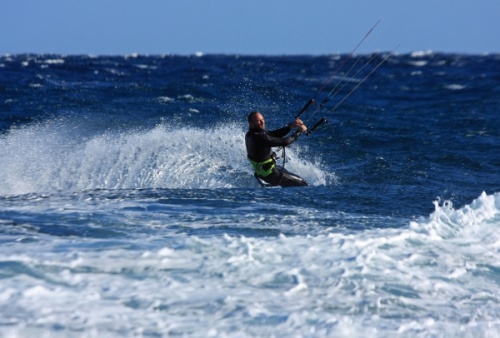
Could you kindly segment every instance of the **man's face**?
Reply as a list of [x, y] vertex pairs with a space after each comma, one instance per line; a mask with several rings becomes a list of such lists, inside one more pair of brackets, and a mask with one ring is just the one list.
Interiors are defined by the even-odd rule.
[[265, 120], [263, 116], [259, 113], [255, 115], [251, 123], [251, 127], [255, 129], [262, 130], [266, 129], [265, 128]]

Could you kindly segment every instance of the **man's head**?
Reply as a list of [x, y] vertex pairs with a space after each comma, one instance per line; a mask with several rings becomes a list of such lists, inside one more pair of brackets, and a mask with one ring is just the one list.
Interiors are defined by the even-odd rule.
[[248, 115], [248, 119], [249, 127], [253, 129], [262, 130], [266, 129], [265, 128], [265, 120], [261, 113], [257, 111], [253, 111], [255, 112], [252, 112]]

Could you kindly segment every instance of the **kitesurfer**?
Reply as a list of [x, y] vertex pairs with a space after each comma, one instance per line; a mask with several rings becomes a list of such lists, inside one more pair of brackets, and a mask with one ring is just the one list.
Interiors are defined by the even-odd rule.
[[[248, 158], [252, 165], [257, 179], [266, 183], [266, 185], [287, 187], [296, 186], [304, 186], [308, 185], [304, 179], [296, 175], [289, 172], [283, 168], [276, 165], [276, 154], [272, 151], [272, 147], [284, 147], [289, 145], [294, 142], [301, 133], [307, 131], [305, 124], [298, 118], [284, 127], [276, 130], [270, 131], [265, 131], [265, 119], [259, 111], [253, 111], [248, 116], [249, 129], [245, 136], [245, 140]], [[293, 129], [297, 129], [296, 133], [286, 136]]]

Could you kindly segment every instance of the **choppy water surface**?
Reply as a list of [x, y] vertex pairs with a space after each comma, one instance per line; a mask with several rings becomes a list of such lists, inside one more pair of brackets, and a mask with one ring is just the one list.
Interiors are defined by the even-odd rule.
[[[265, 115], [269, 129], [290, 121], [345, 59], [345, 55], [317, 56], [226, 56], [222, 55], [105, 57], [45, 55], [0, 56], [0, 335], [5, 337], [60, 336], [197, 336], [201, 337], [292, 336], [321, 337], [454, 336], [492, 337], [500, 334], [500, 170], [500, 57], [427, 53], [391, 56], [364, 82], [364, 77], [388, 54], [356, 56], [344, 66], [320, 96], [326, 94], [338, 83], [347, 85], [321, 110], [314, 106], [301, 116], [310, 126], [325, 115], [330, 122], [286, 149], [287, 168], [309, 180], [309, 188], [262, 189], [254, 179], [243, 147], [247, 113], [257, 109]], [[334, 107], [359, 83], [359, 87], [334, 111]]]

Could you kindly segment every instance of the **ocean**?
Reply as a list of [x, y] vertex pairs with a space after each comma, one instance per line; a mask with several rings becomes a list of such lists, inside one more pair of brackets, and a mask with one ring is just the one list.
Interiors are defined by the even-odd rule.
[[[312, 55], [135, 55], [113, 56], [29, 54], [0, 56], [0, 337], [500, 337], [500, 55], [448, 54], [424, 51], [405, 54], [392, 53]], [[268, 129], [276, 129], [292, 121], [311, 97], [317, 102], [299, 117], [310, 127], [325, 116], [329, 121], [285, 149], [278, 162], [310, 183], [304, 188], [262, 188], [255, 179], [243, 145], [248, 113], [257, 109], [265, 116]]]

